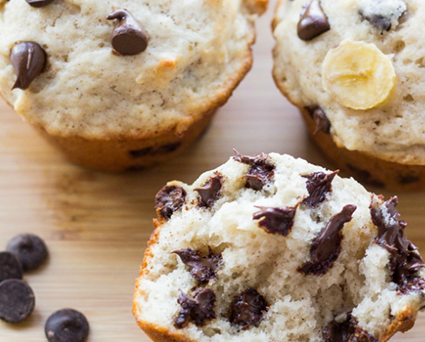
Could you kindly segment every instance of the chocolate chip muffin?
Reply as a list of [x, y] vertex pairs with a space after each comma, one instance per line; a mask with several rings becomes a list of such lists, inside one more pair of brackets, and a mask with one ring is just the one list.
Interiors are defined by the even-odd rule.
[[195, 140], [207, 127], [216, 109], [225, 103], [234, 89], [251, 67], [252, 59], [250, 48], [255, 38], [254, 21], [266, 8], [268, 0], [182, 1], [161, 0], [157, 1], [49, 0], [0, 0], [0, 93], [24, 119], [39, 129], [46, 137], [57, 145], [75, 162], [96, 169], [115, 171], [147, 166], [168, 159]]
[[418, 312], [425, 304], [425, 264], [414, 246], [405, 235], [406, 224], [397, 211], [397, 197], [389, 199], [368, 192], [353, 179], [341, 179], [338, 174], [310, 164], [303, 160], [273, 153], [249, 157], [238, 154], [215, 170], [204, 173], [192, 186], [175, 181], [162, 188], [155, 199], [158, 215], [136, 286], [133, 311], [139, 325], [155, 341], [279, 341], [298, 342], [385, 341], [398, 331], [406, 331], [412, 327]]
[[425, 187], [425, 122], [422, 115], [425, 104], [425, 98], [422, 93], [422, 85], [425, 80], [425, 50], [421, 43], [420, 36], [425, 19], [425, 2], [418, 0], [327, 0], [318, 1], [296, 0], [281, 0], [277, 6], [273, 26], [276, 45], [274, 52], [274, 77], [277, 85], [293, 104], [299, 107], [315, 142], [332, 161], [341, 169], [348, 171], [360, 180], [376, 185], [397, 189], [419, 189]]

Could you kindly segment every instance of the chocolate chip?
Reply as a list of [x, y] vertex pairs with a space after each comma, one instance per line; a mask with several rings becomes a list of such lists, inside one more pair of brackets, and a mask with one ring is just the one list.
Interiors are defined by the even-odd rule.
[[170, 153], [175, 151], [180, 148], [181, 144], [180, 142], [176, 143], [173, 143], [157, 147], [153, 146], [137, 150], [133, 150], [129, 151], [130, 155], [134, 158], [141, 158], [147, 156], [153, 156]]
[[321, 7], [320, 2], [315, 0], [310, 3], [305, 4], [302, 11], [300, 20], [297, 27], [298, 37], [302, 40], [309, 41], [322, 34], [330, 30], [330, 25], [327, 17], [323, 11]]
[[380, 342], [358, 326], [356, 319], [349, 314], [347, 318], [344, 322], [339, 322], [333, 321], [323, 328], [323, 337], [326, 342]]
[[388, 18], [381, 15], [378, 15], [364, 16], [363, 12], [360, 9], [359, 13], [363, 19], [367, 20], [370, 23], [381, 32], [381, 34], [385, 31], [390, 31], [392, 26], [392, 22], [391, 18]]
[[400, 292], [405, 293], [425, 290], [425, 283], [417, 274], [425, 265], [424, 261], [416, 251], [417, 247], [409, 240], [405, 234], [406, 222], [400, 220], [400, 215], [397, 210], [398, 198], [394, 197], [383, 203], [383, 196], [373, 196], [370, 209], [372, 221], [378, 228], [378, 234], [375, 241], [390, 253], [390, 270], [393, 282], [399, 285]]
[[359, 15], [361, 16], [362, 20], [366, 20], [375, 28], [382, 34], [391, 30], [393, 26], [398, 24], [398, 20], [405, 14], [407, 9], [406, 4], [400, 1], [398, 3], [394, 1], [393, 3], [389, 5], [384, 1], [375, 1], [364, 5], [364, 7], [359, 10]]
[[174, 186], [166, 186], [157, 194], [155, 199], [156, 203], [156, 209], [163, 218], [167, 220], [170, 219], [174, 212], [175, 212], [181, 208], [185, 202], [186, 196], [187, 194], [185, 190], [181, 187], [173, 185]]
[[415, 173], [406, 173], [408, 174], [404, 174], [397, 176], [397, 182], [404, 185], [416, 183], [420, 181], [420, 177], [419, 176], [414, 174]]
[[346, 205], [341, 212], [333, 216], [325, 227], [313, 241], [310, 250], [311, 260], [297, 270], [307, 275], [313, 274], [316, 275], [321, 275], [326, 274], [329, 269], [333, 267], [333, 263], [339, 256], [341, 249], [341, 242], [343, 238], [342, 231], [344, 224], [351, 221], [352, 215], [357, 208], [355, 205]]
[[22, 267], [20, 261], [12, 253], [6, 252], [0, 252], [0, 283], [5, 280], [10, 279], [22, 279], [23, 273]]
[[319, 131], [325, 134], [329, 134], [331, 126], [330, 122], [322, 108], [320, 106], [314, 105], [316, 106], [309, 106], [304, 108], [308, 111], [308, 112], [311, 118], [315, 121], [316, 125], [315, 130], [313, 133], [315, 136]]
[[147, 49], [149, 36], [140, 23], [125, 9], [120, 9], [107, 16], [107, 20], [119, 20], [111, 35], [113, 49], [122, 55], [133, 55], [141, 53]]
[[366, 170], [365, 170], [358, 168], [351, 164], [346, 164], [347, 168], [355, 174], [355, 177], [363, 181], [364, 182], [376, 187], [383, 187], [386, 185], [385, 184], [378, 180], [374, 179], [370, 173]]
[[284, 236], [288, 235], [293, 225], [296, 211], [298, 205], [294, 207], [257, 207], [261, 211], [254, 214], [253, 217], [254, 220], [258, 220], [264, 218], [259, 222], [259, 226], [263, 228], [267, 233], [272, 234], [279, 234]]
[[42, 73], [45, 68], [47, 59], [47, 55], [43, 48], [39, 44], [28, 41], [15, 44], [11, 51], [11, 61], [17, 75], [17, 80], [12, 89], [19, 88], [23, 90], [27, 90], [34, 79]]
[[22, 235], [15, 236], [8, 244], [6, 248], [7, 251], [15, 255], [20, 261], [22, 265], [24, 271], [30, 271], [35, 269], [39, 267], [46, 261], [48, 254], [47, 248], [44, 242], [38, 237], [32, 234], [20, 234]]
[[330, 174], [326, 174], [322, 172], [318, 172], [309, 175], [301, 176], [308, 179], [306, 185], [307, 189], [309, 193], [309, 196], [303, 200], [303, 203], [308, 205], [312, 207], [315, 207], [326, 199], [326, 194], [331, 191], [331, 184], [334, 178], [339, 171], [338, 170]]
[[247, 175], [243, 175], [246, 179], [246, 183], [245, 187], [259, 191], [262, 190], [265, 184], [271, 181], [274, 175], [274, 166], [269, 164], [268, 161], [270, 157], [264, 153], [259, 154], [253, 157], [244, 156], [234, 149], [236, 154], [233, 158], [234, 160], [242, 163], [247, 164], [252, 166], [249, 171]]
[[269, 307], [264, 297], [258, 293], [255, 289], [248, 288], [236, 297], [231, 304], [231, 310], [229, 319], [231, 324], [239, 327], [243, 330], [245, 330], [252, 326], [258, 326], [262, 319], [264, 314], [268, 311]]
[[84, 342], [87, 340], [89, 333], [89, 324], [85, 316], [81, 313], [72, 309], [62, 309], [52, 314], [48, 319], [45, 325], [45, 334], [49, 342]]
[[180, 289], [180, 295], [177, 302], [182, 308], [179, 314], [176, 318], [174, 324], [176, 328], [180, 329], [184, 327], [189, 321], [193, 321], [197, 326], [201, 326], [205, 325], [205, 321], [216, 318], [216, 313], [215, 315], [214, 309], [216, 297], [213, 291], [209, 289], [203, 289], [195, 294], [194, 298], [191, 298], [184, 293]]
[[214, 255], [210, 247], [208, 247], [210, 253], [206, 256], [202, 257], [200, 251], [194, 251], [190, 249], [177, 250], [172, 252], [178, 255], [181, 259], [184, 264], [188, 266], [191, 274], [198, 282], [203, 283], [208, 283], [208, 281], [216, 277], [217, 277], [216, 271], [222, 261], [222, 257], [221, 253]]
[[198, 196], [199, 204], [198, 202], [199, 207], [204, 207], [209, 208], [213, 206], [215, 201], [218, 199], [220, 191], [222, 187], [222, 177], [217, 171], [214, 177], [210, 177], [203, 187], [194, 189], [196, 191], [200, 194]]
[[30, 6], [38, 8], [46, 6], [53, 2], [55, 0], [26, 0], [26, 1]]
[[24, 281], [16, 279], [9, 279], [0, 283], [0, 319], [9, 323], [19, 323], [29, 317], [33, 310], [35, 305], [35, 297], [33, 292], [29, 285], [24, 282]]

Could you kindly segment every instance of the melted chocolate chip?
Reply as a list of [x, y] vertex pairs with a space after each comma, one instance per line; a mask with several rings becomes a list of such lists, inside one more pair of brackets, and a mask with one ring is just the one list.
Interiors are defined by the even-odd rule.
[[106, 20], [119, 20], [111, 35], [113, 49], [122, 55], [133, 55], [141, 53], [147, 49], [149, 36], [140, 23], [125, 9], [121, 9], [116, 11], [108, 16]]
[[376, 243], [384, 247], [390, 254], [390, 270], [393, 282], [399, 285], [399, 290], [404, 293], [419, 291], [425, 288], [425, 283], [417, 274], [425, 265], [424, 261], [416, 251], [417, 247], [409, 240], [405, 234], [406, 222], [402, 221], [396, 207], [398, 203], [398, 198], [394, 197], [383, 203], [383, 196], [373, 196], [370, 208], [373, 223], [378, 227], [378, 234], [376, 239]]
[[326, 342], [380, 342], [358, 326], [358, 324], [354, 317], [349, 314], [347, 320], [340, 323], [333, 321], [323, 328], [323, 337]]
[[49, 342], [84, 342], [87, 340], [89, 333], [89, 324], [85, 316], [81, 313], [72, 309], [62, 309], [52, 314], [48, 319], [45, 325], [45, 334]]
[[294, 221], [295, 214], [298, 206], [293, 207], [256, 207], [261, 210], [253, 215], [253, 219], [256, 220], [263, 218], [259, 223], [259, 226], [263, 228], [267, 233], [272, 234], [279, 234], [284, 236], [288, 235], [293, 225]]
[[0, 252], [0, 283], [5, 280], [10, 279], [22, 279], [23, 273], [22, 267], [20, 261], [12, 253], [6, 252]]
[[268, 311], [269, 307], [264, 297], [255, 290], [251, 288], [248, 288], [236, 297], [231, 304], [231, 310], [229, 319], [231, 324], [239, 327], [245, 330], [252, 326], [258, 326], [262, 319], [264, 314]]
[[55, 0], [26, 0], [26, 1], [30, 6], [38, 8], [46, 6], [53, 2]]
[[22, 280], [14, 279], [9, 279], [0, 283], [0, 319], [9, 323], [17, 323], [21, 322], [30, 316], [35, 306], [35, 297], [33, 292], [29, 285]]
[[213, 206], [215, 201], [218, 199], [220, 191], [222, 187], [222, 181], [223, 177], [217, 172], [216, 172], [214, 177], [212, 177], [206, 182], [204, 187], [193, 189], [199, 193], [198, 198], [199, 202], [198, 207], [204, 207], [209, 208]]
[[236, 154], [233, 158], [237, 161], [242, 163], [247, 164], [252, 166], [249, 171], [247, 175], [243, 175], [246, 179], [246, 183], [245, 187], [259, 191], [262, 190], [265, 184], [271, 181], [274, 175], [274, 166], [268, 163], [269, 156], [264, 153], [259, 154], [253, 157], [245, 156], [234, 150]]
[[391, 18], [388, 18], [381, 15], [375, 15], [365, 16], [361, 10], [360, 9], [359, 13], [363, 19], [368, 21], [373, 26], [381, 32], [381, 34], [385, 31], [387, 32], [391, 30], [392, 26], [392, 22]]
[[43, 240], [36, 236], [32, 234], [22, 234], [18, 235], [11, 239], [6, 248], [7, 251], [15, 255], [20, 261], [22, 265], [24, 271], [29, 271], [34, 270], [41, 266], [46, 260], [48, 256], [47, 248]]
[[173, 185], [174, 186], [166, 186], [157, 194], [155, 199], [156, 205], [156, 209], [163, 218], [167, 220], [170, 219], [174, 212], [175, 212], [181, 208], [185, 202], [186, 196], [187, 194], [185, 190], [181, 187]]
[[201, 326], [205, 325], [205, 321], [216, 318], [216, 313], [215, 315], [214, 309], [216, 297], [213, 291], [209, 289], [203, 289], [195, 294], [194, 298], [191, 298], [181, 291], [177, 302], [182, 308], [179, 314], [176, 318], [174, 324], [177, 329], [181, 329], [190, 321], [194, 322], [197, 326]]
[[308, 111], [308, 112], [311, 118], [315, 121], [316, 125], [315, 130], [313, 133], [315, 136], [319, 131], [325, 134], [329, 134], [331, 126], [330, 122], [325, 113], [320, 106], [314, 105], [316, 106], [309, 106], [304, 108]]
[[303, 200], [303, 204], [304, 203], [312, 207], [315, 207], [326, 199], [326, 194], [331, 191], [331, 184], [334, 178], [339, 171], [336, 171], [330, 174], [326, 174], [322, 172], [319, 172], [308, 175], [302, 176], [308, 179], [306, 185], [307, 189], [309, 193], [309, 196]]
[[141, 158], [147, 156], [154, 156], [163, 154], [167, 154], [175, 151], [179, 148], [180, 148], [181, 144], [182, 143], [178, 142], [157, 147], [153, 146], [137, 150], [133, 150], [129, 151], [131, 157], [136, 158]]
[[209, 247], [209, 253], [206, 257], [201, 257], [200, 251], [194, 251], [190, 249], [177, 250], [172, 252], [173, 253], [178, 254], [184, 264], [188, 266], [191, 274], [198, 282], [202, 283], [206, 283], [210, 280], [217, 277], [216, 271], [222, 261], [222, 257], [221, 253], [214, 255], [210, 247]]
[[305, 4], [302, 11], [300, 20], [297, 27], [298, 37], [302, 40], [309, 41], [326, 32], [330, 29], [330, 25], [327, 17], [321, 8], [320, 1], [315, 0], [310, 3]]
[[34, 80], [34, 79], [42, 73], [45, 68], [47, 59], [47, 55], [43, 48], [38, 44], [33, 42], [26, 41], [16, 44], [11, 51], [11, 61], [17, 75], [17, 80], [12, 89], [19, 88], [26, 91]]
[[351, 221], [353, 213], [358, 208], [353, 205], [346, 205], [341, 212], [333, 216], [325, 227], [313, 241], [310, 250], [311, 260], [297, 270], [307, 275], [311, 274], [318, 275], [326, 274], [329, 269], [333, 267], [333, 263], [339, 256], [341, 249], [341, 242], [343, 238], [342, 231], [344, 224]]

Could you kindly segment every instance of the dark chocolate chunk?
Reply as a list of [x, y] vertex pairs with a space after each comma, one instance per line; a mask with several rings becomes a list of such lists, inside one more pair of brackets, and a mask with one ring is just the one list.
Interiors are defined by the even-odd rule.
[[380, 342], [358, 326], [356, 319], [349, 314], [346, 321], [340, 323], [335, 321], [330, 322], [327, 326], [324, 327], [322, 332], [325, 342]]
[[315, 136], [319, 131], [326, 134], [329, 134], [331, 126], [330, 122], [322, 108], [320, 106], [314, 105], [316, 106], [309, 106], [304, 108], [308, 111], [308, 112], [311, 118], [315, 121], [316, 125], [315, 130], [313, 133]]
[[199, 207], [204, 207], [209, 208], [213, 206], [215, 201], [218, 199], [220, 191], [222, 187], [222, 177], [217, 171], [214, 177], [212, 177], [200, 188], [193, 189], [199, 193], [198, 197], [199, 201]]
[[175, 212], [181, 208], [185, 202], [186, 197], [187, 193], [182, 187], [173, 185], [174, 186], [166, 186], [157, 194], [155, 199], [156, 205], [156, 209], [163, 218], [167, 220], [170, 219], [174, 212]]
[[368, 21], [373, 26], [381, 32], [381, 34], [385, 31], [387, 32], [391, 30], [392, 26], [392, 22], [391, 18], [376, 14], [376, 15], [365, 16], [362, 10], [360, 10], [359, 13], [363, 19]]
[[333, 267], [333, 263], [339, 256], [341, 249], [341, 242], [343, 238], [342, 231], [344, 224], [351, 221], [353, 213], [358, 208], [354, 205], [346, 205], [341, 212], [333, 216], [325, 227], [313, 241], [310, 250], [311, 260], [297, 270], [307, 275], [313, 274], [316, 275], [321, 275], [326, 274], [329, 269]]
[[11, 61], [17, 75], [17, 80], [12, 89], [19, 88], [23, 90], [27, 90], [34, 79], [42, 73], [45, 68], [47, 59], [47, 55], [43, 48], [37, 43], [28, 41], [24, 41], [16, 44], [11, 51]]
[[306, 185], [307, 189], [309, 193], [309, 196], [303, 200], [303, 204], [304, 203], [312, 207], [315, 207], [326, 199], [326, 194], [331, 191], [331, 184], [334, 178], [339, 171], [338, 169], [330, 174], [326, 174], [322, 172], [319, 172], [308, 175], [302, 176], [308, 179]]
[[327, 17], [321, 8], [320, 1], [315, 0], [310, 3], [305, 4], [302, 11], [300, 20], [297, 27], [298, 37], [302, 40], [309, 41], [326, 32], [330, 29], [330, 25]]
[[202, 257], [200, 251], [194, 251], [189, 249], [178, 250], [171, 252], [177, 254], [181, 258], [182, 262], [188, 266], [191, 274], [198, 282], [203, 283], [208, 283], [208, 281], [216, 277], [217, 277], [216, 271], [222, 261], [222, 257], [221, 253], [214, 255], [210, 247], [209, 248], [209, 255]]
[[84, 342], [87, 340], [89, 333], [89, 324], [85, 316], [81, 313], [72, 309], [62, 309], [52, 314], [48, 319], [45, 325], [45, 334], [49, 342]]
[[231, 304], [231, 310], [229, 319], [231, 324], [239, 327], [245, 330], [252, 326], [258, 326], [262, 319], [264, 314], [268, 311], [269, 307], [264, 297], [258, 293], [255, 289], [248, 288], [236, 297]]
[[263, 218], [259, 223], [259, 226], [263, 228], [267, 233], [272, 234], [279, 234], [284, 236], [288, 235], [293, 225], [295, 215], [298, 205], [294, 207], [257, 207], [261, 210], [253, 215], [253, 219], [256, 220]]
[[113, 49], [122, 55], [133, 55], [141, 53], [147, 49], [149, 36], [140, 23], [125, 9], [121, 9], [114, 12], [107, 17], [107, 20], [119, 20], [111, 35]]
[[174, 324], [176, 328], [181, 329], [190, 321], [194, 322], [197, 326], [201, 326], [205, 325], [205, 320], [215, 319], [216, 315], [214, 309], [216, 297], [213, 291], [209, 289], [203, 289], [197, 292], [193, 298], [191, 298], [187, 295], [181, 291], [177, 302], [182, 308], [179, 314], [176, 318]]
[[0, 283], [0, 319], [9, 323], [17, 323], [21, 322], [30, 316], [35, 306], [35, 297], [33, 292], [29, 285], [22, 280], [14, 279], [9, 279]]
[[43, 240], [36, 236], [32, 234], [22, 234], [14, 237], [7, 245], [6, 250], [15, 255], [20, 261], [22, 265], [24, 271], [30, 271], [35, 269], [39, 267], [46, 261], [48, 254], [47, 248]]
[[12, 253], [8, 252], [0, 252], [0, 283], [5, 280], [10, 279], [22, 279], [23, 273], [22, 267], [20, 261]]
[[274, 175], [274, 166], [268, 163], [269, 156], [264, 153], [259, 154], [253, 157], [244, 156], [234, 149], [236, 154], [233, 158], [237, 161], [242, 163], [247, 164], [252, 166], [249, 171], [247, 175], [243, 175], [246, 180], [246, 188], [257, 190], [262, 190], [265, 184], [271, 181]]
[[373, 196], [370, 208], [373, 223], [378, 227], [378, 234], [375, 241], [390, 253], [390, 270], [393, 282], [399, 285], [399, 290], [404, 293], [419, 291], [425, 289], [425, 283], [417, 274], [425, 265], [424, 261], [416, 251], [417, 247], [409, 240], [405, 234], [406, 222], [402, 221], [396, 207], [398, 203], [398, 198], [394, 197], [383, 203], [383, 196]]
[[42, 7], [46, 6], [53, 2], [55, 0], [26, 0], [27, 3], [33, 7], [39, 8]]
[[181, 144], [180, 142], [176, 142], [178, 143], [173, 143], [157, 147], [153, 146], [137, 150], [133, 150], [129, 151], [130, 155], [134, 158], [141, 158], [147, 156], [155, 156], [163, 154], [167, 154], [175, 151], [180, 148]]

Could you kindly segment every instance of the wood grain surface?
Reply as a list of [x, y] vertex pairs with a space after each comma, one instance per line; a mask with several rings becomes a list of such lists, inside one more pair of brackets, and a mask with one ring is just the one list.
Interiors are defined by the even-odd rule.
[[[36, 310], [26, 322], [16, 325], [0, 324], [0, 342], [33, 342], [44, 341], [44, 323], [50, 314], [58, 309], [70, 307], [80, 310], [88, 317], [91, 327], [89, 342], [111, 342], [150, 341], [136, 325], [131, 312], [133, 289], [147, 241], [151, 233], [155, 194], [167, 181], [176, 179], [191, 183], [204, 171], [217, 167], [228, 159], [234, 147], [244, 154], [255, 154], [263, 151], [285, 153], [304, 158], [313, 163], [333, 168], [321, 155], [309, 140], [299, 113], [281, 95], [274, 84], [271, 75], [272, 64], [271, 51], [274, 44], [270, 29], [272, 14], [275, 5], [273, 1], [266, 15], [260, 19], [257, 26], [259, 31], [254, 51], [255, 58], [254, 67], [226, 105], [221, 109], [211, 127], [200, 141], [176, 158], [167, 163], [145, 171], [118, 175], [95, 172], [70, 164], [0, 99], [0, 250], [4, 249], [8, 241], [17, 233], [32, 232], [44, 238], [50, 251], [49, 261], [42, 269], [24, 276], [36, 293]], [[407, 231], [410, 238], [425, 252], [425, 193], [399, 193], [400, 202], [399, 210], [409, 225]], [[415, 328], [406, 334], [399, 334], [392, 341], [425, 342], [425, 315], [420, 315]], [[394, 194], [388, 191], [383, 191], [387, 197]]]

